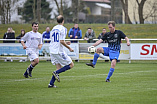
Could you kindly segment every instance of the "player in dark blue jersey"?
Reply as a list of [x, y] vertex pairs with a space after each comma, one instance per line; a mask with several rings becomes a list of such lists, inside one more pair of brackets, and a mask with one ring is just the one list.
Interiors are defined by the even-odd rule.
[[95, 46], [96, 46], [103, 42], [105, 39], [108, 43], [108, 47], [101, 47], [97, 48], [96, 53], [94, 55], [93, 62], [91, 63], [87, 63], [85, 64], [94, 68], [95, 66], [100, 53], [104, 54], [104, 56], [109, 56], [109, 57], [111, 61], [111, 67], [109, 71], [108, 75], [106, 79], [106, 82], [110, 82], [110, 78], [112, 75], [115, 69], [116, 63], [118, 59], [120, 51], [121, 45], [120, 46], [121, 42], [121, 39], [125, 39], [127, 42], [127, 46], [130, 46], [129, 38], [127, 37], [126, 36], [123, 32], [119, 30], [115, 30], [115, 22], [113, 21], [109, 21], [108, 23], [108, 27], [110, 31], [111, 32], [106, 33], [103, 37], [94, 44], [92, 45]]

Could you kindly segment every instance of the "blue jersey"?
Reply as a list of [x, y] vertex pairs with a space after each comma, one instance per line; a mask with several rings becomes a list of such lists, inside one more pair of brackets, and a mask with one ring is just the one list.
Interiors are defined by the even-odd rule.
[[123, 32], [119, 30], [115, 30], [115, 32], [113, 33], [109, 32], [104, 35], [101, 39], [104, 41], [105, 39], [108, 43], [108, 46], [110, 50], [116, 51], [120, 51], [121, 45], [120, 46], [121, 42], [121, 39], [124, 39], [126, 36]]

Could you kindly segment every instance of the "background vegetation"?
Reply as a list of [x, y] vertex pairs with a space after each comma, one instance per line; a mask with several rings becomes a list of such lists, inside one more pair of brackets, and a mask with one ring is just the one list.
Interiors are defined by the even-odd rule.
[[[137, 25], [133, 24], [117, 24], [116, 27], [117, 30], [121, 30], [122, 31], [130, 38], [157, 38], [157, 25], [155, 24], [135, 24]], [[31, 25], [32, 24], [8, 24], [2, 25], [1, 23], [0, 28], [0, 38], [3, 38], [4, 33], [6, 32], [8, 27], [12, 27], [15, 32], [15, 36], [18, 36], [20, 34], [20, 30], [23, 29], [27, 30], [25, 31], [27, 32], [32, 30]], [[79, 24], [79, 28], [80, 27], [82, 31], [82, 35], [84, 36], [85, 32], [86, 32], [88, 27], [91, 27], [95, 32], [97, 37], [102, 31], [102, 27], [103, 28], [105, 27], [109, 32], [109, 28], [108, 30], [107, 24]], [[50, 26], [51, 30], [52, 29], [54, 25], [57, 25], [55, 24], [39, 24], [39, 32], [41, 33], [45, 31], [46, 26]], [[74, 24], [67, 24], [63, 25], [68, 29], [69, 32], [69, 29], [73, 27]], [[67, 37], [68, 39], [68, 36]]]

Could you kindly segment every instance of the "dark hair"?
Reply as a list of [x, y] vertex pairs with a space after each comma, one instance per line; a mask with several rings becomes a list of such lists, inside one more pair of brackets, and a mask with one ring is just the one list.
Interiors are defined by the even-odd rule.
[[62, 23], [64, 19], [65, 18], [61, 15], [60, 14], [57, 18], [57, 22], [60, 23]]
[[87, 28], [90, 29], [92, 28]]
[[102, 28], [105, 29], [107, 28]]
[[112, 24], [113, 27], [115, 27], [115, 22], [114, 21], [110, 21], [109, 20], [108, 25]]
[[32, 25], [32, 27], [35, 23], [36, 26], [38, 23], [37, 22], [33, 22]]
[[21, 29], [21, 33], [23, 30], [25, 34], [25, 30], [23, 29]]
[[[25, 34], [25, 30], [23, 29], [21, 29], [21, 36], [22, 38]], [[24, 34], [22, 34], [22, 31], [24, 31]]]

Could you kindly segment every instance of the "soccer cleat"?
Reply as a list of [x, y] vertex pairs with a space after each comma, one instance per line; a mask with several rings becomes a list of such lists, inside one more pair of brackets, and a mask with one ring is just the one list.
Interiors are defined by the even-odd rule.
[[94, 66], [93, 63], [86, 63], [86, 65], [90, 66], [94, 68], [95, 68], [95, 64]]
[[28, 75], [23, 74], [23, 75], [25, 78], [29, 78]]
[[28, 69], [27, 68], [27, 72], [30, 77], [32, 77], [31, 73], [33, 72], [31, 71]]
[[57, 86], [48, 84], [48, 88], [57, 88]]
[[58, 75], [55, 71], [51, 73], [53, 74], [51, 75], [54, 75], [55, 79], [59, 82], [60, 82], [59, 75], [59, 73]]
[[112, 82], [108, 79], [106, 79], [106, 82]]

